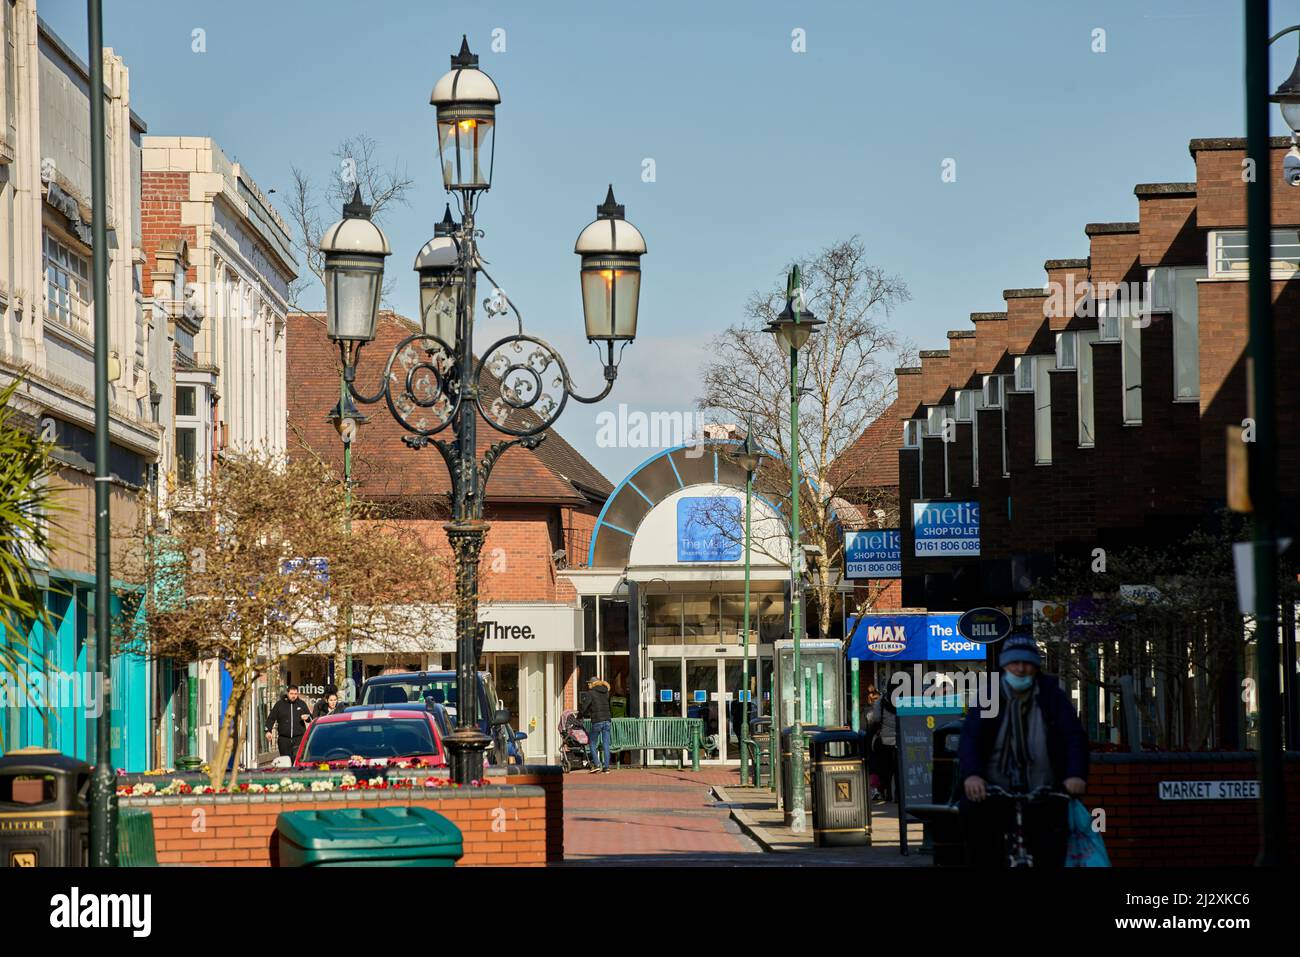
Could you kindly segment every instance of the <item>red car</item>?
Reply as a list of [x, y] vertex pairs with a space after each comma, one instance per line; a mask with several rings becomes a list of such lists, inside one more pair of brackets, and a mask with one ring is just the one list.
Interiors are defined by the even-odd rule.
[[443, 767], [447, 762], [441, 735], [434, 717], [428, 710], [374, 707], [347, 711], [317, 718], [309, 726], [295, 758], [295, 767], [314, 767], [323, 763], [355, 765], [361, 763], [380, 766], [409, 762], [414, 766]]

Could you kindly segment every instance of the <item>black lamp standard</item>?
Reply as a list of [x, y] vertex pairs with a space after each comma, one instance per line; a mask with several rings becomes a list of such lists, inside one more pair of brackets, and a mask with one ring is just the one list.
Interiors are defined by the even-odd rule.
[[[457, 683], [461, 691], [455, 731], [447, 739], [454, 781], [465, 785], [482, 777], [482, 756], [493, 740], [479, 728], [475, 687], [483, 636], [477, 612], [479, 556], [489, 524], [483, 520], [483, 491], [495, 462], [510, 446], [537, 447], [570, 400], [597, 403], [611, 392], [619, 364], [614, 345], [635, 339], [641, 259], [647, 248], [640, 232], [626, 220], [610, 189], [595, 218], [580, 234], [574, 251], [581, 256], [581, 289], [588, 341], [605, 344], [603, 391], [588, 397], [576, 393], [562, 356], [544, 340], [525, 334], [519, 310], [502, 293], [497, 295], [515, 315], [519, 331], [490, 344], [478, 358], [473, 350], [474, 294], [478, 272], [493, 282], [478, 256], [475, 216], [478, 200], [490, 187], [498, 89], [463, 41], [449, 72], [436, 82], [430, 101], [436, 110], [444, 188], [455, 197], [462, 220], [456, 224], [449, 209], [414, 264], [420, 278], [422, 331], [404, 338], [389, 355], [379, 389], [370, 396], [357, 391], [355, 380], [360, 351], [375, 335], [384, 259], [391, 250], [357, 191], [340, 221], [323, 238], [328, 336], [339, 345], [346, 389], [361, 404], [384, 401], [395, 420], [410, 434], [403, 439], [413, 450], [432, 445], [445, 460], [451, 479], [451, 521], [444, 524], [456, 561]], [[477, 447], [477, 415], [510, 438], [491, 443], [480, 457]], [[434, 438], [450, 426], [451, 438]]]

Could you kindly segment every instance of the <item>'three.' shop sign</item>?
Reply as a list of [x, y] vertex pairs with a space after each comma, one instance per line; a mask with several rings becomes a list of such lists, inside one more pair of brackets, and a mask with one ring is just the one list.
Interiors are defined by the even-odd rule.
[[912, 503], [914, 553], [915, 557], [962, 556], [978, 557], [980, 553], [980, 503], [976, 501], [917, 501]]
[[492, 604], [480, 606], [479, 619], [485, 628], [484, 647], [485, 652], [505, 652], [576, 651], [581, 649], [581, 610], [569, 606], [540, 604]]

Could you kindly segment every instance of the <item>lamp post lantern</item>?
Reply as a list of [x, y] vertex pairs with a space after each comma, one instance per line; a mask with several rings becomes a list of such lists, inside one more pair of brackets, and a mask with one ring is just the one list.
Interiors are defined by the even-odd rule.
[[801, 686], [802, 568], [803, 557], [799, 520], [800, 478], [799, 451], [799, 396], [798, 353], [822, 322], [808, 310], [804, 301], [799, 266], [791, 269], [787, 285], [787, 302], [782, 312], [768, 324], [768, 331], [772, 332], [780, 345], [788, 350], [790, 362], [791, 484], [790, 558], [792, 578], [790, 619], [793, 648], [792, 658], [793, 730], [791, 745], [791, 829], [798, 834], [805, 829], [805, 808], [803, 776], [802, 704]]
[[[744, 541], [744, 590], [742, 690], [741, 701], [741, 784], [745, 784], [749, 779], [749, 753], [747, 749], [749, 738], [749, 646], [750, 622], [752, 489], [754, 475], [760, 461], [761, 453], [753, 438], [751, 426], [736, 457], [737, 463], [746, 471], [746, 495]], [[757, 786], [759, 768], [755, 767], [753, 784]]]
[[[449, 470], [451, 518], [444, 526], [453, 550], [456, 569], [457, 686], [461, 689], [456, 728], [446, 739], [454, 782], [466, 784], [482, 778], [483, 754], [494, 742], [479, 726], [475, 688], [483, 631], [478, 621], [478, 564], [488, 525], [483, 518], [484, 490], [496, 460], [510, 447], [537, 448], [568, 402], [596, 403], [610, 394], [618, 372], [615, 344], [635, 339], [640, 285], [640, 257], [647, 251], [642, 233], [625, 220], [610, 188], [593, 221], [580, 234], [575, 250], [582, 258], [581, 284], [587, 340], [606, 344], [603, 391], [587, 397], [576, 392], [563, 358], [548, 342], [524, 332], [522, 317], [514, 303], [500, 294], [517, 322], [517, 331], [474, 352], [474, 289], [479, 272], [496, 285], [478, 255], [477, 201], [490, 189], [498, 91], [462, 38], [461, 50], [451, 57], [451, 70], [437, 81], [429, 102], [436, 108], [443, 186], [456, 200], [461, 222], [454, 221], [450, 207], [414, 263], [420, 280], [421, 330], [402, 339], [388, 356], [377, 391], [367, 396], [355, 384], [360, 351], [375, 337], [379, 291], [388, 244], [357, 194], [344, 210], [344, 219], [326, 234], [326, 302], [329, 336], [340, 348], [346, 393], [362, 405], [384, 401], [413, 451], [433, 446]], [[504, 437], [479, 452], [477, 430], [479, 415]]]

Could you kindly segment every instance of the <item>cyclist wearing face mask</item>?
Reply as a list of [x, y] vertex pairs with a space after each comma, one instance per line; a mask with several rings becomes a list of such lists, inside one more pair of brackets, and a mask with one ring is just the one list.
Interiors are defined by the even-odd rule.
[[[960, 808], [967, 840], [968, 863], [977, 866], [998, 866], [1006, 862], [1003, 839], [1011, 822], [1009, 801], [988, 801], [987, 785], [995, 785], [1009, 792], [1027, 793], [1042, 788], [1079, 795], [1085, 792], [1089, 760], [1086, 735], [1070, 700], [1054, 677], [1040, 673], [1042, 661], [1036, 643], [1030, 636], [1016, 635], [1005, 640], [998, 658], [1002, 673], [995, 699], [997, 710], [972, 708], [966, 715], [960, 742], [960, 775], [965, 795]], [[1025, 837], [1036, 866], [1059, 867], [1064, 864], [1068, 835], [1067, 801], [1058, 799], [1029, 803], [1024, 822]]]

